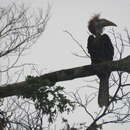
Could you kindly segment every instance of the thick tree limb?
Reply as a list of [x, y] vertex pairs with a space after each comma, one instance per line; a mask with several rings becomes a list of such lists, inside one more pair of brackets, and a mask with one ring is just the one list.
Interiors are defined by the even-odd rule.
[[30, 85], [29, 82], [25, 81], [20, 82], [12, 84], [6, 85], [0, 87], [0, 98], [2, 98], [12, 96], [21, 96], [25, 93], [29, 91], [34, 91], [38, 89], [42, 86], [53, 86], [56, 82], [63, 81], [72, 80], [76, 78], [81, 78], [83, 77], [95, 75], [95, 72], [100, 71], [106, 71], [106, 69], [109, 69], [111, 71], [124, 71], [130, 73], [130, 56], [127, 57], [121, 60], [117, 61], [109, 62], [105, 62], [100, 64], [94, 65], [88, 65], [74, 68], [63, 70], [58, 71], [42, 75], [38, 77], [33, 77], [33, 79], [31, 79], [39, 82], [39, 80], [42, 81], [42, 85], [40, 86], [38, 85], [37, 87], [35, 84], [35, 87]]

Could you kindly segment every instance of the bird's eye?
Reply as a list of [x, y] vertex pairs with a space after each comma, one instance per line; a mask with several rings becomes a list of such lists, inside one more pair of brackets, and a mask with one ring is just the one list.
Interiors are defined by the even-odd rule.
[[94, 25], [99, 27], [101, 25], [99, 20], [98, 20], [94, 23], [96, 24]]
[[100, 22], [98, 20], [95, 24], [95, 28], [98, 29], [102, 28], [101, 27]]
[[99, 21], [95, 22], [95, 26], [98, 26], [99, 22], [97, 22]]

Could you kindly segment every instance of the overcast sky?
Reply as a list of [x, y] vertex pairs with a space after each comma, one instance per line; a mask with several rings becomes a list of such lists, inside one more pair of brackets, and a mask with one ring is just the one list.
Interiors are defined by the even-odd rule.
[[[48, 23], [46, 30], [38, 42], [33, 48], [32, 53], [30, 56], [36, 57], [34, 62], [40, 64], [43, 68], [45, 67], [51, 70], [76, 66], [84, 64], [86, 64], [86, 59], [81, 59], [71, 54], [74, 53], [80, 53], [80, 50], [73, 40], [63, 31], [67, 30], [73, 34], [77, 40], [79, 40], [85, 47], [88, 36], [88, 32], [87, 25], [89, 19], [96, 13], [101, 13], [101, 17], [103, 17], [109, 19], [114, 22], [118, 25], [118, 29], [122, 31], [125, 28], [129, 28], [129, 23], [130, 19], [129, 14], [130, 3], [128, 0], [125, 2], [121, 0], [120, 1], [114, 0], [99, 0], [95, 2], [95, 0], [50, 0], [49, 3], [50, 3], [52, 7], [51, 12], [51, 17]], [[30, 7], [30, 2], [32, 7], [36, 7], [35, 6], [43, 8], [47, 2], [47, 0], [29, 0], [24, 3], [27, 3]], [[43, 59], [42, 61], [41, 59], [41, 54]]]
[[[87, 43], [86, 43], [88, 36], [88, 32], [87, 25], [88, 21], [94, 14], [99, 13], [101, 14], [101, 17], [106, 18], [112, 21], [117, 24], [117, 29], [114, 29], [122, 32], [124, 28], [130, 29], [130, 0], [22, 0], [10, 0], [13, 1], [22, 2], [29, 6], [33, 8], [42, 8], [44, 9], [47, 5], [48, 1], [52, 7], [51, 12], [51, 16], [44, 33], [33, 47], [28, 53], [26, 57], [24, 57], [24, 61], [29, 63], [29, 62], [33, 63], [38, 64], [39, 68], [48, 72], [61, 69], [74, 67], [82, 65], [90, 64], [90, 60], [77, 57], [72, 54], [73, 53], [81, 54], [81, 51], [74, 41], [63, 31], [67, 30], [72, 33], [74, 37], [82, 43], [84, 47], [85, 47]], [[116, 130], [126, 130], [130, 129], [130, 123], [126, 129], [121, 125], [119, 129], [118, 125], [113, 128]], [[11, 1], [9, 0], [0, 0], [3, 4], [8, 3]], [[108, 130], [111, 128], [106, 128], [103, 130]], [[78, 85], [80, 84], [75, 84]]]

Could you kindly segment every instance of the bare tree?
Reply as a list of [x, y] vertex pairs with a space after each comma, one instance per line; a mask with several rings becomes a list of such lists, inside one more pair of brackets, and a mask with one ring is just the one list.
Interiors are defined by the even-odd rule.
[[[29, 88], [32, 89], [33, 87], [35, 91], [31, 91], [24, 88], [20, 91], [24, 94], [17, 93], [17, 97], [11, 98], [6, 98], [1, 106], [0, 113], [0, 129], [3, 130], [5, 127], [9, 129], [15, 128], [16, 129], [33, 130], [31, 129], [40, 130], [44, 128], [44, 123], [45, 117], [49, 123], [53, 121], [57, 115], [57, 112], [62, 112], [68, 110], [67, 106], [71, 106], [70, 102], [63, 93], [63, 87], [59, 86], [54, 86], [46, 85], [44, 88], [40, 79], [36, 80], [31, 76], [27, 76], [26, 80]], [[0, 43], [1, 41], [0, 50], [0, 58], [1, 62], [0, 71], [0, 80], [1, 78], [0, 84], [5, 84], [0, 86], [4, 89], [6, 85], [10, 83], [10, 76], [15, 76], [11, 72], [22, 66], [23, 70], [25, 65], [32, 65], [30, 64], [25, 64], [17, 65], [18, 61], [24, 52], [28, 49], [34, 44], [44, 31], [50, 16], [50, 7], [49, 5], [44, 15], [41, 9], [37, 12], [25, 7], [24, 5], [20, 6], [16, 5], [17, 4], [11, 3], [13, 4], [6, 7], [0, 7]], [[16, 73], [17, 78], [11, 78], [17, 84], [21, 75], [22, 74]], [[45, 80], [44, 82], [49, 83], [49, 80]], [[2, 96], [4, 94], [1, 90]], [[13, 92], [16, 90], [12, 90], [11, 93]], [[24, 90], [28, 90], [25, 93]], [[6, 93], [10, 93], [8, 90]], [[7, 80], [3, 80], [3, 78], [6, 79]]]
[[[49, 6], [44, 16], [42, 10], [39, 10], [36, 12], [28, 8], [25, 8], [24, 4], [19, 6], [13, 3], [12, 4], [6, 7], [0, 7], [0, 51], [0, 58], [2, 65], [1, 63], [0, 69], [0, 73], [1, 83], [6, 83], [7, 85], [9, 78], [9, 71], [15, 69], [13, 68], [19, 67], [25, 65], [25, 64], [19, 66], [17, 65], [18, 61], [19, 60], [21, 55], [35, 43], [37, 39], [41, 36], [42, 32], [44, 32], [46, 25], [49, 19], [49, 14], [50, 8]], [[7, 74], [7, 78], [5, 82], [2, 77], [6, 78], [5, 77], [5, 73]]]
[[[17, 76], [14, 80], [12, 77], [12, 72], [18, 68], [24, 68], [25, 65], [31, 65], [29, 64], [25, 64], [17, 65], [18, 61], [24, 52], [32, 46], [42, 34], [45, 30], [45, 28], [50, 16], [49, 17], [50, 11], [50, 7], [48, 6], [47, 10], [44, 15], [42, 11], [42, 10], [35, 11], [25, 7], [24, 5], [17, 5], [13, 3], [12, 4], [5, 7], [0, 6], [0, 63], [1, 61], [0, 68], [0, 84], [4, 84], [5, 85], [9, 83], [10, 79], [16, 82], [19, 78], [20, 75], [17, 74]], [[6, 101], [1, 100], [0, 117], [0, 129], [3, 130], [3, 128], [7, 126], [7, 123], [10, 127], [10, 123], [9, 119], [12, 115], [14, 111], [5, 111], [5, 105], [6, 103], [6, 107], [11, 109], [11, 107], [8, 107], [10, 102], [8, 98]], [[14, 73], [13, 77], [15, 77]], [[10, 104], [13, 105], [13, 104], [14, 103]]]

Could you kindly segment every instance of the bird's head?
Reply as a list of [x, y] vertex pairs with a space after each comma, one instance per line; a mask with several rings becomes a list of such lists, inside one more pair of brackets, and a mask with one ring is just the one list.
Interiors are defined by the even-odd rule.
[[101, 34], [103, 32], [103, 28], [107, 26], [118, 26], [116, 24], [108, 20], [101, 18], [103, 19], [101, 19], [99, 14], [98, 14], [94, 16], [93, 15], [92, 20], [91, 18], [88, 24], [88, 28], [90, 32], [96, 36]]

